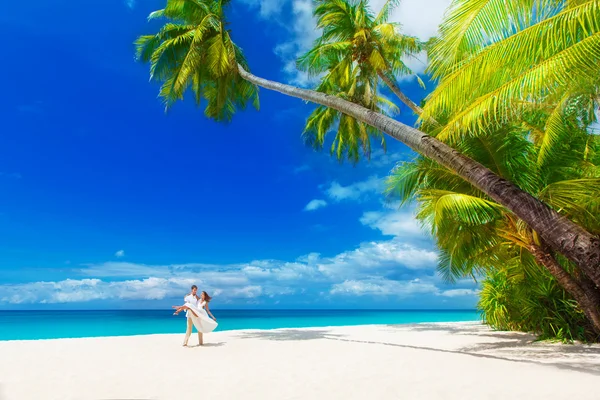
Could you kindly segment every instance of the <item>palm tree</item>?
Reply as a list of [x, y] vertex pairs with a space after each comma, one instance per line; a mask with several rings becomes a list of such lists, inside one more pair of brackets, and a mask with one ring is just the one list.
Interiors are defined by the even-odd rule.
[[[360, 160], [360, 149], [365, 157], [370, 158], [372, 138], [380, 139], [383, 147], [385, 148], [385, 141], [382, 133], [373, 127], [344, 114], [332, 108], [319, 105], [308, 118], [304, 132], [304, 137], [315, 149], [320, 150], [330, 132], [335, 131], [336, 133], [331, 145], [331, 152], [340, 160], [347, 158], [355, 164]], [[329, 79], [324, 79], [316, 90], [323, 93], [336, 93], [336, 96], [374, 111], [386, 115], [396, 114], [399, 110], [396, 105], [378, 94], [377, 86], [378, 80], [376, 76], [375, 77], [363, 74], [361, 69], [349, 63], [340, 63], [338, 67], [328, 73]]]
[[166, 8], [150, 15], [164, 17], [170, 20], [157, 35], [142, 36], [136, 41], [138, 57], [142, 60], [151, 64], [151, 78], [163, 82], [160, 94], [169, 106], [174, 100], [181, 99], [187, 87], [192, 90], [199, 105], [203, 98], [207, 103], [205, 113], [208, 117], [227, 120], [238, 107], [244, 107], [251, 99], [256, 103], [256, 85], [265, 88], [336, 110], [384, 133], [455, 172], [484, 193], [516, 214], [540, 234], [552, 249], [563, 254], [578, 265], [596, 284], [600, 285], [600, 239], [580, 226], [563, 217], [548, 206], [474, 160], [470, 159], [437, 139], [373, 110], [332, 95], [294, 87], [255, 76], [249, 72], [244, 62], [241, 51], [230, 38], [224, 12], [228, 0], [168, 0]]
[[600, 3], [596, 0], [514, 0], [509, 2], [493, 0], [454, 0], [440, 28], [440, 35], [429, 48], [430, 65], [429, 71], [440, 83], [426, 101], [421, 119], [445, 117], [448, 122], [435, 137], [452, 144], [468, 135], [476, 135], [480, 132], [522, 119], [523, 116], [541, 109], [548, 109], [548, 104], [552, 104], [554, 117], [548, 120], [544, 132], [545, 146], [539, 154], [540, 159], [549, 158], [548, 149], [568, 137], [560, 122], [565, 110], [569, 109], [574, 98], [578, 100], [578, 106], [589, 112], [597, 105], [600, 68]]
[[[545, 277], [540, 268], [545, 269], [554, 279], [577, 302], [595, 333], [595, 338], [600, 338], [600, 292], [576, 267], [555, 255], [529, 226], [504, 207], [470, 185], [465, 180], [431, 160], [420, 157], [416, 160], [399, 166], [388, 180], [388, 192], [404, 203], [416, 198], [418, 203], [418, 219], [430, 228], [440, 250], [438, 270], [447, 281], [471, 276], [508, 277], [514, 281], [544, 282], [536, 277]], [[475, 138], [469, 136], [457, 145], [458, 150], [481, 162], [498, 174], [516, 182], [539, 197], [571, 219], [579, 222], [592, 232], [600, 233], [600, 201], [597, 196], [600, 189], [600, 178], [592, 176], [600, 163], [596, 151], [600, 150], [600, 140], [582, 127], [571, 131], [571, 141], [553, 149], [553, 161], [551, 165], [538, 163], [539, 154], [543, 147], [525, 138], [522, 127], [506, 127], [501, 131], [483, 134]], [[485, 296], [498, 298], [490, 295], [495, 285], [487, 281]], [[523, 292], [521, 298], [528, 297], [527, 293]]]
[[[363, 75], [369, 74], [379, 76], [382, 80], [402, 102], [419, 116], [423, 110], [403, 93], [395, 81], [396, 75], [413, 75], [411, 69], [401, 60], [405, 57], [413, 57], [423, 50], [422, 44], [414, 37], [400, 34], [400, 24], [388, 22], [390, 13], [400, 0], [388, 0], [376, 16], [369, 9], [367, 0], [352, 1], [348, 0], [318, 0], [314, 12], [317, 19], [317, 27], [322, 29], [322, 34], [312, 49], [299, 58], [297, 65], [300, 69], [315, 75], [342, 68], [348, 64], [356, 64], [362, 71]], [[423, 84], [419, 77], [415, 75], [422, 86]]]
[[248, 68], [242, 52], [231, 39], [224, 27], [224, 8], [230, 0], [211, 1], [203, 0], [168, 0], [165, 9], [150, 13], [149, 19], [164, 18], [171, 22], [166, 23], [157, 34], [141, 36], [136, 40], [138, 58], [151, 64], [150, 75], [152, 80], [162, 82], [160, 95], [164, 100], [167, 110], [178, 100], [182, 100], [187, 89], [191, 89], [194, 94], [196, 105], [200, 105], [202, 100], [206, 100], [205, 115], [217, 121], [229, 121], [238, 107], [244, 109], [250, 101], [259, 109], [257, 86], [242, 78], [237, 72], [237, 68]]

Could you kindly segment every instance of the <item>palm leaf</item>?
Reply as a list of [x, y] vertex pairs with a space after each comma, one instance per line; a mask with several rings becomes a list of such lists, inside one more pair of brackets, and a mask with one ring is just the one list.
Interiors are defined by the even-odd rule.
[[600, 56], [600, 3], [589, 1], [577, 7], [568, 9], [512, 36], [507, 39], [489, 46], [444, 79], [428, 99], [421, 118], [425, 119], [441, 112], [453, 115], [448, 124], [439, 137], [445, 140], [455, 140], [457, 135], [479, 131], [488, 127], [491, 123], [501, 124], [519, 115], [530, 106], [532, 100], [564, 91], [571, 84], [578, 84], [583, 81], [591, 81], [598, 75]]

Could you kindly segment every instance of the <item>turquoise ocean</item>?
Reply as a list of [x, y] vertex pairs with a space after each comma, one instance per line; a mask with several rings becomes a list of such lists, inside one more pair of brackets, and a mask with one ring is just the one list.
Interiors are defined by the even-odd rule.
[[[185, 315], [173, 316], [171, 310], [95, 310], [93, 311], [0, 311], [0, 340], [24, 340], [137, 335], [180, 333], [185, 331]], [[433, 322], [479, 321], [479, 314], [474, 310], [214, 310], [213, 312], [219, 323], [217, 331], [248, 329], [267, 329], [382, 324], [403, 324]]]

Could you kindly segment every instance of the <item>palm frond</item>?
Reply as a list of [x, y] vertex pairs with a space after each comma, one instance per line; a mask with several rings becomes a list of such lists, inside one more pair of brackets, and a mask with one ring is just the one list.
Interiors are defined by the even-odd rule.
[[530, 25], [534, 21], [544, 19], [552, 10], [556, 10], [556, 6], [539, 0], [517, 0], [513, 1], [497, 0], [453, 0], [439, 29], [440, 33], [439, 38], [431, 43], [429, 51], [431, 59], [429, 70], [436, 79], [448, 74], [461, 65], [464, 60], [477, 53], [489, 44], [501, 41]]
[[421, 118], [425, 119], [441, 112], [453, 115], [439, 137], [443, 140], [456, 140], [458, 135], [480, 131], [492, 124], [501, 124], [509, 121], [531, 107], [531, 103], [540, 98], [561, 93], [570, 85], [595, 79], [600, 69], [600, 3], [589, 1], [579, 6], [565, 10], [502, 41], [488, 46], [454, 72], [443, 78], [440, 84], [428, 99]]
[[386, 1], [377, 15], [375, 19], [375, 24], [379, 24], [389, 20], [390, 16], [390, 14], [395, 8], [399, 6], [401, 0], [386, 0]]
[[474, 226], [487, 224], [501, 217], [504, 209], [496, 203], [477, 197], [455, 192], [436, 189], [426, 189], [419, 192], [419, 200], [423, 203], [429, 203], [434, 217], [434, 223], [439, 226], [449, 220], [461, 222], [461, 223]]
[[205, 114], [210, 118], [227, 123], [238, 109], [245, 109], [250, 102], [258, 109], [259, 104], [257, 87], [242, 79], [238, 73], [238, 63], [248, 70], [248, 66], [240, 48], [235, 45], [223, 27], [226, 23], [223, 8], [229, 1], [187, 0], [168, 0], [165, 8], [151, 14], [150, 19], [164, 17], [167, 21], [157, 34], [141, 36], [136, 40], [137, 58], [150, 64], [150, 75], [152, 79], [162, 83], [159, 94], [165, 102], [167, 109], [178, 100], [182, 100], [188, 88], [193, 93], [195, 102], [198, 106], [206, 99]]
[[540, 199], [544, 201], [561, 212], [569, 215], [583, 225], [589, 227], [593, 231], [598, 231], [600, 227], [600, 178], [585, 178], [551, 183], [542, 190], [540, 194]]

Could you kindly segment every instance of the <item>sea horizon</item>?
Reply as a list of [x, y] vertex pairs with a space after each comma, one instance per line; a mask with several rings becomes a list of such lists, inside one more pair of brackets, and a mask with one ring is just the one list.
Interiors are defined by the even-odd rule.
[[[216, 311], [477, 311], [477, 308], [391, 308], [308, 308], [211, 308], [211, 310]], [[25, 312], [30, 311], [41, 312], [72, 311], [166, 311], [164, 310], [170, 311], [170, 308], [99, 308], [95, 309], [79, 308], [75, 308], [71, 309], [0, 309], [0, 312]]]
[[[185, 330], [185, 318], [183, 313], [175, 317], [170, 309], [142, 309], [90, 310], [75, 309], [71, 310], [0, 310], [0, 340], [29, 340], [146, 335], [153, 334], [183, 334]], [[479, 312], [475, 309], [282, 309], [216, 309], [212, 311], [219, 323], [216, 331], [225, 331], [251, 329], [312, 328], [332, 326], [385, 325], [409, 324], [413, 323], [481, 321]]]

